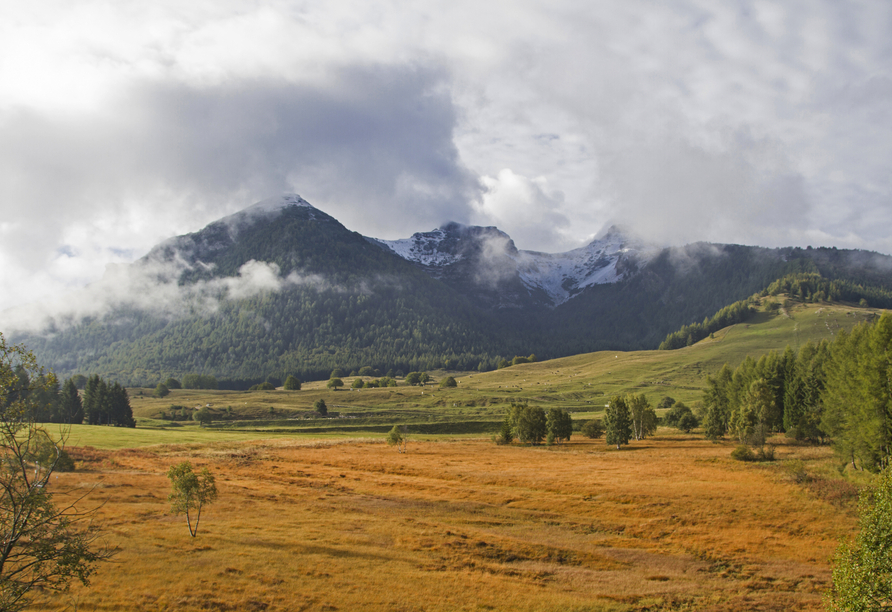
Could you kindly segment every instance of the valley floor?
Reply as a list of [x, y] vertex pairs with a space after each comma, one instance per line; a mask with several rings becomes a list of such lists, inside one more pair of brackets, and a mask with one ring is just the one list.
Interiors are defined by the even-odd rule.
[[[795, 454], [806, 468], [829, 457], [829, 448], [778, 447], [778, 464], [745, 464], [730, 460], [730, 444], [714, 444], [693, 436], [669, 435], [631, 444], [618, 452], [597, 441], [578, 439], [558, 447], [497, 446], [485, 440], [409, 442], [406, 455], [376, 440], [228, 442], [109, 451], [72, 449], [82, 470], [59, 475], [58, 484], [91, 491], [87, 502], [97, 505], [108, 543], [120, 549], [113, 562], [102, 565], [88, 588], [77, 587], [54, 604], [83, 612], [105, 610], [372, 610], [379, 611], [494, 610], [560, 611], [585, 610], [820, 610], [822, 593], [829, 584], [830, 560], [840, 537], [853, 531], [856, 516], [851, 505], [836, 505], [794, 481], [782, 465]], [[198, 538], [190, 538], [183, 518], [169, 514], [167, 468], [185, 459], [214, 472], [221, 497], [203, 513]]]

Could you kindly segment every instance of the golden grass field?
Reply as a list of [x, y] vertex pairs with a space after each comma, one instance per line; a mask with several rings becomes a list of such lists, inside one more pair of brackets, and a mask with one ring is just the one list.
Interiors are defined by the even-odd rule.
[[[58, 476], [59, 487], [91, 492], [86, 504], [101, 505], [97, 513], [108, 544], [119, 549], [113, 560], [101, 566], [87, 589], [78, 586], [52, 604], [80, 611], [117, 610], [362, 610], [389, 611], [512, 610], [546, 611], [599, 610], [818, 610], [829, 581], [830, 559], [841, 537], [851, 533], [856, 522], [850, 495], [846, 504], [834, 504], [836, 491], [794, 483], [789, 465], [818, 475], [832, 463], [830, 449], [780, 445], [776, 464], [746, 464], [730, 460], [731, 446], [662, 430], [659, 435], [616, 451], [601, 441], [578, 438], [557, 447], [498, 446], [487, 440], [410, 441], [405, 455], [375, 439], [316, 441], [277, 439], [254, 442], [231, 441], [125, 450], [71, 449], [80, 469]], [[184, 459], [209, 468], [216, 475], [220, 498], [205, 509], [197, 538], [190, 538], [183, 518], [169, 514], [167, 468]]]
[[[121, 611], [232, 611], [357, 610], [390, 611], [513, 610], [526, 611], [819, 610], [837, 543], [854, 532], [856, 486], [871, 479], [864, 473], [839, 473], [830, 447], [795, 446], [777, 437], [777, 462], [759, 464], [734, 462], [731, 442], [716, 444], [668, 429], [619, 451], [575, 433], [572, 442], [555, 447], [498, 446], [488, 440], [512, 401], [565, 408], [579, 421], [603, 415], [603, 404], [615, 393], [644, 393], [653, 405], [665, 394], [692, 404], [701, 398], [706, 374], [773, 350], [828, 338], [876, 314], [873, 310], [823, 304], [786, 305], [677, 351], [604, 352], [520, 365], [488, 373], [433, 373], [435, 380], [455, 374], [458, 388], [416, 387], [330, 391], [323, 380], [305, 383], [302, 390], [257, 392], [177, 390], [164, 398], [152, 398], [152, 388], [129, 390], [137, 429], [75, 425], [59, 431], [78, 466], [74, 473], [57, 474], [57, 489], [89, 494], [83, 507], [99, 506], [96, 517], [108, 544], [118, 550], [113, 560], [100, 566], [90, 586], [35, 606], [33, 610]], [[197, 538], [190, 538], [184, 518], [169, 514], [167, 469], [185, 459], [216, 474], [220, 497], [204, 513]], [[210, 428], [164, 418], [172, 406], [210, 407], [218, 419]], [[402, 455], [382, 441], [395, 422], [409, 427], [409, 452]], [[313, 405], [321, 397], [329, 406], [329, 419], [315, 413]]]

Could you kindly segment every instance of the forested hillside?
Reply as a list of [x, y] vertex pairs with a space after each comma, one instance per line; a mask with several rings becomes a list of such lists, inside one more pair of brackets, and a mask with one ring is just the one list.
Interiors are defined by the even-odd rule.
[[[440, 278], [429, 268], [412, 263], [355, 232], [299, 199], [277, 210], [250, 209], [217, 222], [196, 233], [178, 237], [161, 244], [130, 268], [130, 274], [143, 280], [134, 291], [140, 298], [115, 304], [106, 314], [72, 322], [55, 322], [41, 333], [9, 334], [16, 342], [25, 342], [41, 360], [60, 375], [95, 374], [127, 384], [149, 384], [191, 372], [217, 376], [223, 386], [246, 387], [272, 375], [282, 378], [291, 373], [304, 380], [323, 379], [336, 367], [349, 371], [365, 367], [406, 372], [438, 368], [493, 370], [502, 359], [534, 353], [544, 359], [608, 349], [621, 350], [652, 349], [684, 326], [701, 326], [727, 306], [763, 291], [793, 291], [808, 299], [864, 300], [874, 306], [892, 305], [892, 257], [832, 249], [770, 249], [732, 245], [697, 244], [663, 250], [645, 257], [631, 253], [616, 263], [617, 281], [590, 286], [555, 308], [545, 306], [533, 288], [526, 291], [516, 275], [486, 276], [485, 259], [471, 259]], [[493, 234], [467, 231], [463, 240]], [[686, 343], [692, 327], [672, 344]], [[499, 301], [500, 291], [512, 298]]]

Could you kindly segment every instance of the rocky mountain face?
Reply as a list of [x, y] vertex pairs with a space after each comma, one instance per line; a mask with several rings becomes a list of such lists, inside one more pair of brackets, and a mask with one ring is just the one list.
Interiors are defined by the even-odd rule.
[[432, 276], [464, 289], [485, 294], [497, 293], [499, 297], [491, 296], [486, 301], [491, 306], [499, 307], [522, 306], [531, 303], [542, 306], [555, 307], [568, 301], [589, 286], [618, 282], [649, 260], [641, 245], [628, 238], [617, 228], [613, 227], [602, 237], [581, 248], [556, 254], [519, 250], [508, 235], [494, 227], [478, 227], [449, 223], [433, 231], [414, 234], [411, 238], [391, 241], [372, 239], [383, 247], [418, 266]]

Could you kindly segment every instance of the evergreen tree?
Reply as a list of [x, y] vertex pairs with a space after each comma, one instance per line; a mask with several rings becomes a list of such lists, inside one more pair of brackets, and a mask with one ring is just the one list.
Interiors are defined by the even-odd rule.
[[892, 317], [885, 313], [874, 326], [863, 325], [853, 328], [850, 334], [840, 333], [832, 347], [826, 370], [826, 388], [823, 396], [824, 410], [821, 426], [833, 438], [836, 451], [854, 466], [871, 470], [881, 469], [888, 461], [888, 400], [880, 396], [884, 386], [881, 380], [890, 370], [883, 366], [886, 351], [880, 347], [892, 323]]
[[728, 431], [731, 414], [731, 385], [734, 374], [726, 363], [715, 377], [707, 376], [706, 387], [704, 394], [704, 412], [703, 427], [707, 439], [716, 440], [725, 436]]
[[87, 424], [94, 425], [103, 424], [101, 411], [102, 407], [101, 386], [101, 380], [99, 376], [94, 374], [88, 378], [85, 388], [83, 398], [83, 406], [85, 417]]
[[70, 377], [64, 384], [62, 388], [60, 402], [62, 422], [69, 424], [79, 424], [83, 422], [84, 416], [84, 412], [83, 407], [76, 384]]
[[119, 383], [115, 382], [108, 390], [108, 398], [109, 424], [125, 427], [135, 427], [135, 423], [127, 392]]

